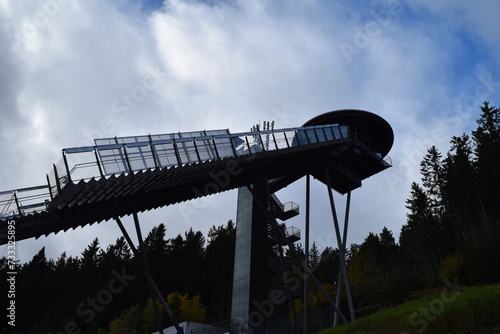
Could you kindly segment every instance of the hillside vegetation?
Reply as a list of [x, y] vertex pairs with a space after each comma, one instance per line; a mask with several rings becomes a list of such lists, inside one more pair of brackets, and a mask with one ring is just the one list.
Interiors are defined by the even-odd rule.
[[500, 333], [500, 318], [498, 317], [500, 305], [500, 284], [494, 285], [472, 287], [462, 290], [458, 287], [452, 285], [444, 287], [440, 293], [427, 296], [418, 300], [408, 302], [401, 305], [381, 310], [371, 315], [349, 324], [321, 331], [317, 334], [350, 334], [375, 333], [386, 334], [395, 333], [399, 334], [420, 333], [438, 334], [447, 333]]

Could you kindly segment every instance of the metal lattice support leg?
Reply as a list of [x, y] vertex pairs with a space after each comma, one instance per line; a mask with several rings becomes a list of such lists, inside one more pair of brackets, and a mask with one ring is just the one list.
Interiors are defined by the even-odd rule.
[[137, 214], [134, 210], [133, 217], [137, 235], [139, 242], [139, 253], [141, 256], [141, 260], [143, 264], [144, 271], [146, 276], [149, 276], [147, 280], [148, 286], [149, 291], [152, 299], [152, 304], [159, 332], [159, 334], [163, 334], [163, 328], [161, 320], [161, 316], [156, 302], [157, 299], [154, 293], [150, 283], [152, 280], [149, 267], [146, 256], [146, 249], [143, 240], [138, 218]]
[[[306, 201], [305, 224], [305, 259], [304, 263], [306, 267], [309, 267], [309, 238], [310, 216], [310, 176], [309, 173], [306, 177]], [[304, 311], [303, 316], [303, 334], [307, 334], [308, 316], [307, 312], [308, 310], [307, 303], [308, 305], [308, 276], [306, 270], [304, 273], [304, 288], [303, 307]], [[339, 305], [338, 301], [336, 304]], [[337, 316], [337, 313], [334, 314]]]
[[[348, 190], [347, 196], [346, 207], [345, 216], [344, 227], [342, 245], [343, 245], [344, 253], [345, 254], [347, 242], [348, 221], [349, 219], [350, 202], [351, 196], [351, 189]], [[341, 267], [341, 265], [339, 265], [339, 270], [337, 290], [336, 301], [337, 305], [341, 304], [340, 303], [340, 297], [343, 281], [342, 282], [343, 278]], [[336, 313], [334, 316], [334, 326], [336, 326], [338, 322], [338, 318]]]
[[[167, 315], [174, 325], [178, 333], [182, 333], [182, 329], [179, 325], [167, 303], [156, 284], [151, 276], [147, 262], [145, 256], [143, 257], [139, 251], [135, 246], [119, 217], [114, 218], [122, 232], [136, 258], [141, 269], [144, 273], [146, 277], [149, 286], [154, 294], [161, 302], [164, 308]], [[135, 213], [134, 221], [136, 224], [136, 229], [138, 226], [138, 220]], [[141, 245], [143, 242], [141, 236], [139, 239]], [[160, 329], [160, 334], [163, 334], [163, 329]], [[154, 299], [153, 294], [151, 299]]]
[[[355, 320], [354, 310], [350, 286], [347, 274], [347, 268], [345, 258], [345, 245], [340, 233], [340, 229], [335, 206], [332, 190], [332, 185], [329, 173], [328, 167], [329, 166], [325, 165], [325, 174], [327, 185], [327, 187], [330, 203], [334, 224], [339, 251], [340, 263], [341, 270], [340, 271], [344, 279], [346, 292], [350, 314], [351, 321]], [[346, 212], [346, 219], [345, 226], [348, 221], [348, 209]], [[344, 235], [347, 235], [347, 230], [348, 229], [344, 228]], [[341, 282], [337, 283], [340, 287]], [[350, 194], [349, 196], [349, 203], [350, 201]]]

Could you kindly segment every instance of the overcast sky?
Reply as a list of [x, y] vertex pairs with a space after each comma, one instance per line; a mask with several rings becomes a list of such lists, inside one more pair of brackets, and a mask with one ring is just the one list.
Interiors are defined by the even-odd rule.
[[[361, 243], [369, 231], [379, 233], [385, 225], [397, 236], [406, 220], [405, 201], [408, 197], [410, 182], [420, 180], [418, 164], [429, 146], [436, 145], [443, 153], [448, 150], [450, 136], [473, 130], [481, 102], [488, 99], [494, 105], [500, 105], [500, 2], [493, 0], [474, 1], [463, 0], [363, 1], [296, 0], [290, 1], [253, 0], [200, 1], [82, 0], [0, 0], [0, 126], [1, 144], [0, 191], [44, 184], [51, 165], [61, 159], [61, 148], [90, 145], [94, 138], [227, 128], [234, 132], [246, 131], [260, 120], [275, 120], [276, 128], [299, 126], [316, 115], [336, 109], [351, 108], [369, 110], [385, 118], [394, 128], [395, 142], [390, 155], [395, 166], [367, 180], [353, 194], [348, 243]], [[166, 223], [168, 238], [192, 228], [206, 232], [211, 225], [220, 225], [236, 217], [236, 190], [140, 215], [144, 236], [158, 223]], [[113, 220], [67, 232], [19, 242], [17, 252], [21, 261], [28, 261], [44, 245], [48, 257], [57, 258], [64, 250], [70, 255], [79, 255], [96, 236], [104, 249], [121, 235]], [[316, 181], [313, 185], [313, 227], [311, 239], [321, 248], [335, 245], [335, 235], [325, 186]], [[303, 206], [305, 181], [300, 180], [278, 194], [282, 201], [295, 201]], [[287, 223], [303, 229], [304, 214]], [[341, 207], [346, 199], [337, 194], [336, 199]], [[133, 232], [130, 218], [125, 218], [126, 226]], [[0, 253], [5, 256], [5, 246], [1, 246]]]

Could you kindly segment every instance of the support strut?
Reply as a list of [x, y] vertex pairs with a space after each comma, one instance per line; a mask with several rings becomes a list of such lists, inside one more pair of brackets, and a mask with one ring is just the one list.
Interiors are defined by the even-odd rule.
[[[350, 314], [351, 321], [355, 321], [355, 317], [353, 304], [349, 282], [347, 274], [347, 270], [345, 258], [345, 245], [341, 237], [339, 224], [335, 206], [332, 190], [332, 185], [328, 165], [325, 164], [325, 176], [332, 214], [336, 235], [339, 250], [340, 264], [340, 269], [341, 274], [344, 278], [346, 292]], [[346, 212], [346, 223], [347, 221], [347, 216], [349, 209]], [[344, 229], [344, 234], [346, 234], [348, 230]], [[338, 282], [339, 287], [342, 282]], [[350, 194], [349, 196], [349, 203], [350, 201]], [[337, 295], [337, 301], [339, 296]]]
[[[114, 218], [127, 241], [141, 269], [144, 273], [147, 279], [148, 285], [154, 294], [161, 302], [164, 308], [167, 315], [171, 321], [174, 325], [178, 333], [182, 333], [182, 329], [179, 325], [167, 303], [153, 279], [150, 273], [147, 263], [145, 255], [143, 256], [135, 246], [119, 217], [118, 216]], [[134, 221], [136, 224], [136, 229], [138, 226], [138, 220], [136, 212], [134, 216]], [[142, 239], [143, 238], [139, 238], [141, 244], [143, 244]], [[161, 328], [159, 333], [163, 334], [163, 330]], [[156, 298], [152, 298], [153, 300]]]
[[[348, 224], [349, 216], [350, 202], [351, 196], [351, 189], [350, 186], [347, 195], [346, 206], [345, 217], [343, 235], [342, 246], [343, 244], [344, 253], [344, 255], [346, 251], [347, 239]], [[340, 303], [340, 296], [341, 292], [343, 275], [342, 276], [342, 271], [339, 264], [339, 271], [337, 289], [336, 302], [338, 306]], [[334, 319], [334, 326], [336, 326], [338, 322], [337, 314], [335, 314]], [[355, 319], [350, 319], [353, 320]]]
[[[304, 262], [306, 267], [309, 267], [309, 238], [310, 216], [310, 176], [311, 175], [307, 174], [306, 179], [306, 200], [305, 223], [305, 258]], [[307, 333], [308, 318], [307, 314], [308, 308], [308, 276], [306, 270], [304, 273], [304, 286], [303, 309], [303, 334]], [[337, 300], [336, 305], [339, 305], [339, 302]], [[337, 313], [335, 313], [335, 317], [337, 317]]]

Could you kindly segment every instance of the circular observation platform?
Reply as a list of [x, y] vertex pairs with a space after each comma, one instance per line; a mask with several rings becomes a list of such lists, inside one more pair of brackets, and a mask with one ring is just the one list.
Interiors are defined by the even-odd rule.
[[389, 152], [392, 147], [394, 139], [394, 134], [392, 128], [386, 120], [375, 114], [367, 111], [354, 109], [345, 109], [328, 112], [319, 115], [306, 122], [303, 126], [308, 126], [334, 124], [347, 125], [351, 131], [355, 131], [359, 133], [371, 142], [373, 146], [379, 149], [381, 154], [385, 157]]

